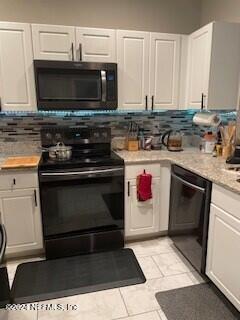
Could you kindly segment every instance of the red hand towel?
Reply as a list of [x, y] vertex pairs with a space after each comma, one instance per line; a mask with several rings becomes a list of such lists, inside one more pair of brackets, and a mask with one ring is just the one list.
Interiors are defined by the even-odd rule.
[[152, 190], [151, 186], [152, 182], [152, 176], [151, 174], [147, 174], [144, 169], [144, 171], [143, 174], [139, 175], [137, 178], [137, 196], [139, 201], [146, 201], [152, 198]]

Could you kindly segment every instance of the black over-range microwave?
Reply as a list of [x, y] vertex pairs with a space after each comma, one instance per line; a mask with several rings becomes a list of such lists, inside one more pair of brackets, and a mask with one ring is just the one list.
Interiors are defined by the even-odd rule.
[[39, 110], [93, 110], [116, 109], [117, 107], [118, 96], [117, 91], [117, 64], [113, 63], [73, 62], [75, 61], [60, 61], [34, 60], [34, 67], [36, 87], [37, 105]]

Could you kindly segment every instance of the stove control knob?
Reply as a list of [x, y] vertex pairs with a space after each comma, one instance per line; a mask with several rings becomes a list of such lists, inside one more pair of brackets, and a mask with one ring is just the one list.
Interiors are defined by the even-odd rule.
[[60, 133], [56, 133], [55, 135], [55, 139], [58, 141], [62, 139], [62, 137]]
[[94, 132], [94, 138], [99, 138], [100, 137], [99, 132]]
[[52, 134], [50, 133], [46, 133], [45, 137], [47, 138], [45, 139], [51, 140], [52, 138]]

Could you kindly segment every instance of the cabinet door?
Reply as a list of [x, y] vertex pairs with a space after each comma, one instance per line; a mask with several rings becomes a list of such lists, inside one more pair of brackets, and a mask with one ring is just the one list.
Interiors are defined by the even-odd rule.
[[0, 22], [0, 92], [2, 111], [30, 111], [36, 109], [36, 103], [34, 79], [32, 46], [30, 26], [29, 24]]
[[74, 60], [75, 56], [75, 28], [70, 26], [61, 26], [38, 24], [33, 24], [32, 27], [33, 49], [34, 51], [34, 59], [59, 60]]
[[76, 28], [76, 60], [88, 61], [99, 62], [116, 62], [116, 31], [111, 29], [82, 28]]
[[179, 82], [180, 53], [181, 35], [157, 33], [151, 33], [150, 54], [150, 82], [151, 108], [154, 109], [178, 109]]
[[159, 231], [159, 222], [160, 210], [159, 206], [160, 188], [160, 179], [156, 178], [153, 178], [152, 183], [152, 188], [153, 198], [149, 200], [142, 202], [138, 201], [137, 196], [137, 190], [136, 181], [134, 180], [127, 181], [127, 189], [128, 191], [126, 195], [125, 220], [125, 236], [136, 236], [150, 234], [155, 233]]
[[0, 192], [0, 202], [1, 222], [5, 225], [7, 233], [7, 243], [6, 254], [15, 254], [23, 252], [33, 251], [37, 249], [42, 249], [42, 232], [40, 212], [39, 201], [39, 194], [37, 189], [22, 189], [24, 190], [6, 191]]
[[240, 258], [239, 254], [240, 250], [240, 220], [218, 207], [212, 204], [211, 206], [209, 232], [208, 238], [207, 267], [206, 272], [208, 276], [214, 283], [227, 297], [235, 306], [240, 312], [240, 278], [239, 274], [240, 266]]
[[119, 88], [119, 108], [128, 109], [143, 109], [147, 108], [147, 99], [149, 92], [149, 42], [150, 34], [146, 32], [127, 31], [119, 30], [117, 32], [117, 52]]
[[188, 85], [187, 92], [188, 98], [187, 100], [188, 104], [187, 108], [201, 108], [202, 93], [204, 96], [204, 105], [207, 106], [208, 94], [209, 83], [210, 69], [211, 51], [212, 41], [212, 32], [213, 26], [212, 24], [208, 24], [190, 35], [189, 44], [189, 55], [188, 78]]

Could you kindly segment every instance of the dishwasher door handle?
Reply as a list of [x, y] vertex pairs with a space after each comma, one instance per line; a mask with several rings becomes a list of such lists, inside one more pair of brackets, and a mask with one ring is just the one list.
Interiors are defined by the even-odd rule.
[[181, 178], [175, 174], [173, 173], [171, 173], [171, 176], [176, 179], [178, 180], [185, 185], [191, 188], [201, 192], [204, 193], [206, 192], [205, 188], [200, 187], [193, 184]]

